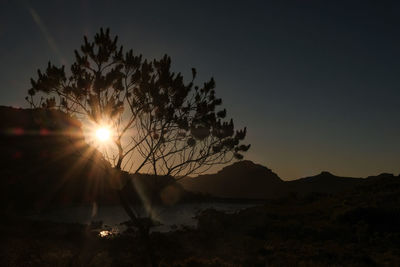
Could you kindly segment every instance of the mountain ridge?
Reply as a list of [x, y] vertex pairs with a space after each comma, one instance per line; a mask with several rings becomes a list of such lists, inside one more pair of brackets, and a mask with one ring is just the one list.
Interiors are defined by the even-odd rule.
[[[118, 203], [115, 191], [121, 180], [133, 179], [133, 186], [126, 189], [126, 193], [132, 196], [132, 201], [137, 201], [138, 191], [151, 191], [150, 184], [153, 176], [144, 174], [133, 175], [128, 173], [115, 170], [103, 157], [100, 152], [88, 145], [84, 139], [80, 122], [59, 111], [38, 109], [22, 109], [0, 106], [0, 146], [3, 150], [0, 154], [0, 169], [2, 202], [4, 206], [17, 205], [24, 206], [29, 204], [42, 206], [41, 202], [54, 203], [86, 203], [94, 201], [109, 203]], [[219, 198], [240, 199], [273, 199], [287, 196], [293, 193], [304, 195], [315, 192], [331, 194], [341, 192], [358, 186], [367, 181], [377, 181], [397, 178], [392, 174], [383, 173], [379, 175], [365, 178], [342, 177], [334, 175], [326, 171], [316, 175], [289, 181], [284, 181], [275, 173], [267, 167], [248, 160], [242, 160], [226, 166], [216, 173], [212, 174], [206, 174], [195, 177], [185, 178], [176, 183], [168, 177], [163, 177], [163, 187], [158, 193], [160, 200], [173, 204], [186, 195], [190, 197], [189, 191]], [[208, 198], [193, 194], [193, 200], [204, 200]]]
[[[278, 197], [275, 193], [282, 191], [277, 189], [281, 187], [283, 182], [279, 177], [279, 176], [266, 167], [247, 160], [244, 160], [225, 167], [215, 174], [206, 174], [195, 177], [183, 179], [180, 182], [186, 190], [210, 194], [215, 196], [227, 198], [245, 198], [262, 199], [265, 193]], [[255, 183], [257, 186], [253, 187]], [[227, 190], [228, 187], [231, 190]]]
[[[294, 193], [300, 195], [306, 195], [312, 193], [334, 194], [348, 190], [360, 185], [370, 180], [382, 179], [386, 177], [397, 177], [393, 174], [383, 173], [376, 176], [370, 176], [363, 178], [337, 176], [327, 171], [323, 171], [316, 175], [287, 181], [283, 180], [269, 168], [248, 160], [243, 160], [224, 167], [218, 173], [201, 175], [185, 179], [180, 182], [186, 190], [208, 194], [220, 197], [237, 198], [264, 199], [272, 199], [287, 196]], [[247, 182], [248, 184], [244, 186], [242, 182]], [[252, 187], [251, 183], [254, 183]]]

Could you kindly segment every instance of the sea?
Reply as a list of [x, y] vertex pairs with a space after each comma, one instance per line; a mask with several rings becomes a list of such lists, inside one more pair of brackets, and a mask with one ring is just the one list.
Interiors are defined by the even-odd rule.
[[[99, 231], [101, 236], [105, 236], [117, 234], [123, 232], [126, 228], [125, 222], [129, 221], [129, 217], [121, 206], [115, 205], [98, 205], [94, 203], [91, 205], [85, 205], [49, 210], [28, 216], [35, 220], [43, 220], [57, 222], [86, 224]], [[204, 211], [208, 209], [212, 209], [227, 213], [235, 213], [247, 208], [261, 205], [258, 203], [233, 203], [211, 202], [205, 203], [188, 203], [171, 206], [160, 206], [152, 207], [151, 211], [152, 217], [156, 224], [151, 230], [153, 232], [166, 232], [173, 231], [185, 228], [197, 228], [197, 221], [196, 217]], [[149, 213], [143, 208], [141, 209], [135, 209], [136, 213], [141, 217]]]

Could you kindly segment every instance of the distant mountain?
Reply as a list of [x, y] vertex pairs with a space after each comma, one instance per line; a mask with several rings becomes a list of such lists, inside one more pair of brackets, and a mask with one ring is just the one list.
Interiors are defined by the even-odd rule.
[[357, 187], [398, 178], [389, 173], [363, 178], [339, 177], [327, 172], [323, 172], [315, 176], [307, 177], [292, 181], [283, 181], [272, 171], [266, 167], [247, 160], [237, 162], [225, 167], [217, 173], [182, 179], [178, 185], [171, 177], [160, 177], [143, 174], [134, 175], [116, 170], [104, 159], [101, 153], [86, 143], [79, 122], [64, 113], [54, 110], [32, 109], [18, 109], [0, 106], [0, 209], [12, 210], [16, 208], [43, 208], [54, 205], [67, 205], [97, 202], [102, 203], [119, 203], [115, 188], [120, 188], [124, 181], [130, 180], [134, 182], [123, 189], [132, 203], [152, 200], [159, 203], [173, 204], [181, 200], [187, 201], [208, 200], [201, 193], [221, 198], [252, 199], [268, 199], [284, 197], [292, 193], [303, 195], [314, 192], [321, 193], [338, 193]]
[[324, 193], [332, 194], [344, 192], [359, 186], [385, 179], [394, 178], [395, 176], [391, 174], [383, 174], [366, 178], [340, 177], [327, 172], [322, 172], [317, 175], [290, 181], [282, 181], [276, 174], [266, 167], [249, 161], [241, 161], [225, 167], [216, 174], [210, 174], [187, 178], [182, 180], [181, 183], [186, 190], [208, 194], [219, 197], [232, 198], [259, 199], [270, 199], [287, 196], [294, 193], [298, 195], [306, 195], [310, 193]]
[[225, 167], [222, 170], [215, 174], [207, 174], [192, 178], [191, 176], [180, 181], [185, 189], [191, 191], [205, 193], [220, 197], [229, 198], [237, 198], [258, 199], [273, 198], [282, 196], [285, 192], [284, 182], [273, 172], [268, 168], [250, 161], [244, 160]]
[[285, 182], [286, 187], [289, 192], [295, 192], [302, 195], [315, 192], [320, 193], [337, 193], [354, 187], [364, 182], [364, 179], [359, 178], [347, 177], [342, 177], [336, 176], [328, 172], [324, 171], [317, 175], [309, 177], [302, 178], [295, 180]]

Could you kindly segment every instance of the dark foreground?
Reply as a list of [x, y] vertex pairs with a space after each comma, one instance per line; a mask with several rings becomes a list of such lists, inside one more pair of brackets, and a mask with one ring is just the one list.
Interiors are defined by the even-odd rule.
[[[155, 262], [162, 266], [356, 266], [400, 266], [400, 184], [399, 179], [395, 177], [371, 183], [339, 195], [324, 195], [312, 194], [305, 197], [291, 197], [269, 202], [262, 206], [248, 209], [235, 214], [229, 215], [213, 210], [207, 210], [200, 215], [198, 229], [188, 229], [162, 234], [153, 232], [151, 239]], [[46, 222], [34, 222], [13, 218], [1, 220], [0, 266], [146, 266], [148, 262], [147, 253], [140, 238], [132, 234], [124, 234], [108, 238], [102, 238], [88, 226], [76, 224], [65, 224]]]

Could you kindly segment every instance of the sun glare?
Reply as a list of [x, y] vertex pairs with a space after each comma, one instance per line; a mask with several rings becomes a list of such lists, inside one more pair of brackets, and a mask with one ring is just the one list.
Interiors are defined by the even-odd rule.
[[104, 127], [97, 129], [96, 132], [96, 136], [99, 141], [104, 142], [109, 140], [110, 138], [110, 130]]

